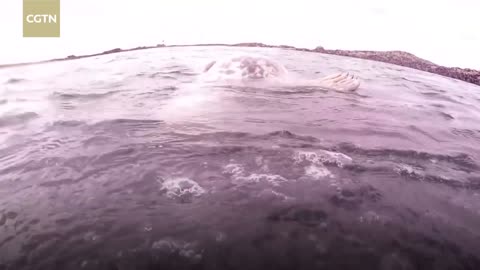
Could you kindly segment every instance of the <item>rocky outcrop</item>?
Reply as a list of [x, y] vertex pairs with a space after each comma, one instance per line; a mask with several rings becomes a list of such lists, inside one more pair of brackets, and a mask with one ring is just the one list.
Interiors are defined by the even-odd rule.
[[453, 78], [479, 85], [480, 85], [480, 71], [454, 67], [446, 67], [438, 65], [409, 53], [401, 51], [360, 51], [338, 50], [327, 50], [322, 47], [316, 47], [313, 51], [321, 53], [345, 56], [365, 59], [388, 63], [420, 70]]
[[234, 44], [231, 46], [246, 47], [273, 47], [275, 46], [269, 45], [267, 45], [262, 43], [258, 43], [252, 42], [254, 43], [240, 43]]
[[105, 51], [100, 54], [108, 54], [121, 52], [124, 51], [120, 48], [116, 48], [114, 49]]
[[228, 44], [204, 44], [182, 45], [172, 45], [158, 44], [154, 46], [142, 46], [130, 49], [122, 49], [118, 48], [102, 52], [102, 53], [78, 56], [72, 55], [62, 58], [30, 63], [24, 63], [0, 65], [0, 68], [2, 68], [59, 61], [71, 60], [108, 54], [137, 50], [167, 47], [203, 46], [222, 46], [245, 47], [278, 48], [282, 49], [320, 53], [345, 56], [371, 60], [388, 63], [420, 70], [460, 80], [478, 85], [480, 85], [480, 71], [476, 70], [454, 67], [446, 67], [438, 65], [409, 53], [401, 51], [366, 51], [344, 50], [329, 50], [320, 46], [313, 49], [301, 48], [285, 45], [269, 45], [261, 43], [251, 42], [246, 43]]

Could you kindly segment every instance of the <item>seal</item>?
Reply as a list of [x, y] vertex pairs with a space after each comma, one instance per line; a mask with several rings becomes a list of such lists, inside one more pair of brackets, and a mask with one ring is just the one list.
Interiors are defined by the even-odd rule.
[[277, 62], [262, 56], [243, 55], [231, 57], [225, 59], [212, 61], [206, 65], [203, 71], [206, 81], [224, 81], [230, 83], [238, 82], [244, 84], [256, 83], [269, 84], [274, 84], [282, 86], [312, 86], [322, 88], [327, 90], [348, 91], [354, 91], [358, 89], [360, 85], [360, 79], [356, 76], [347, 72], [340, 72], [316, 79], [294, 79], [283, 65]]

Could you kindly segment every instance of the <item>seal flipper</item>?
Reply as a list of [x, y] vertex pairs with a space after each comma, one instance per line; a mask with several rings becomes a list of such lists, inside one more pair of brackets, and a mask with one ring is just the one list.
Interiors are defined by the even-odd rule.
[[334, 74], [315, 80], [317, 86], [328, 89], [343, 91], [354, 91], [358, 89], [360, 85], [360, 81], [358, 77], [354, 75], [350, 74], [346, 72], [341, 72], [343, 73], [338, 73]]

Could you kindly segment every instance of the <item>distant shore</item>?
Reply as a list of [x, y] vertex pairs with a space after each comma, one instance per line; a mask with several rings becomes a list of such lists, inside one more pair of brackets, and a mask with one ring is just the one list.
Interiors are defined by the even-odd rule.
[[475, 84], [480, 86], [480, 71], [471, 69], [452, 67], [446, 67], [438, 65], [409, 53], [401, 51], [366, 51], [344, 50], [329, 50], [322, 47], [318, 47], [314, 49], [298, 48], [292, 46], [280, 45], [268, 45], [261, 43], [239, 43], [237, 44], [203, 44], [181, 45], [168, 45], [160, 44], [153, 46], [144, 46], [128, 49], [123, 49], [117, 48], [99, 53], [86, 55], [71, 55], [67, 57], [35, 62], [30, 62], [0, 65], [0, 68], [4, 68], [29, 65], [63, 61], [92, 57], [116, 53], [156, 48], [179, 47], [204, 46], [218, 46], [241, 47], [256, 47], [279, 48], [300, 51], [338, 55], [364, 59], [388, 63], [411, 68], [428, 72], [456, 79]]

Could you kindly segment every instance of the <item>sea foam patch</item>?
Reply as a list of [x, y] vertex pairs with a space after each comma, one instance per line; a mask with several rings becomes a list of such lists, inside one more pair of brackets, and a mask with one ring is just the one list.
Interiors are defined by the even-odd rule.
[[201, 251], [197, 250], [195, 243], [187, 242], [178, 240], [171, 238], [165, 238], [160, 240], [153, 242], [152, 245], [152, 249], [155, 250], [170, 253], [174, 253], [186, 258], [194, 260], [199, 260], [203, 257]]
[[228, 164], [225, 166], [224, 167], [223, 173], [228, 174], [235, 175], [233, 176], [238, 176], [243, 174], [245, 169], [244, 168], [241, 164], [231, 163], [232, 164]]
[[347, 164], [351, 164], [353, 160], [352, 158], [342, 153], [338, 152], [334, 152], [323, 150], [318, 150], [314, 152], [306, 151], [298, 151], [294, 153], [293, 158], [295, 163], [297, 164], [305, 162], [316, 164], [332, 165], [336, 166], [340, 168]]
[[266, 182], [274, 186], [277, 186], [289, 180], [280, 175], [267, 173], [246, 173], [243, 165], [234, 163], [230, 163], [232, 164], [227, 164], [224, 168], [223, 173], [231, 175], [232, 182], [239, 184], [253, 183]]
[[309, 176], [316, 180], [318, 180], [324, 178], [333, 178], [335, 177], [327, 168], [322, 166], [311, 165], [306, 167], [305, 168], [305, 175]]
[[180, 178], [176, 178], [168, 179], [164, 181], [160, 181], [161, 183], [161, 190], [166, 191], [166, 195], [171, 198], [175, 198], [187, 196], [192, 196], [196, 197], [200, 196], [207, 191], [196, 182], [188, 178], [182, 177]]
[[277, 186], [284, 182], [285, 182], [289, 181], [287, 179], [279, 175], [273, 174], [260, 174], [255, 173], [245, 176], [238, 176], [234, 178], [234, 182], [239, 183], [250, 183], [267, 182], [273, 186]]

